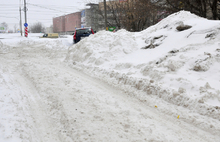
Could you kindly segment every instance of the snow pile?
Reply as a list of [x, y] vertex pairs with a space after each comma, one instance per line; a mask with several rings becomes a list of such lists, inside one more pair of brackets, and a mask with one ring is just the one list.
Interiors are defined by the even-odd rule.
[[[204, 19], [185, 11], [182, 11], [171, 15], [157, 24], [141, 32], [133, 33], [122, 30], [114, 33], [103, 31], [84, 39], [77, 44], [70, 47], [66, 59], [72, 66], [100, 79], [104, 80], [110, 84], [123, 88], [126, 91], [136, 94], [139, 99], [143, 100], [146, 95], [154, 95], [164, 99], [168, 102], [187, 108], [204, 115], [220, 120], [220, 92], [219, 88], [220, 82], [220, 67], [220, 22]], [[143, 95], [138, 95], [137, 90], [146, 93]]]
[[70, 54], [67, 58], [69, 57], [76, 62], [84, 62], [88, 64], [101, 65], [104, 63], [108, 62], [117, 61], [120, 57], [133, 52], [138, 49], [138, 48], [132, 33], [127, 32], [123, 30], [116, 33], [114, 33], [102, 31], [94, 35], [91, 35], [90, 38], [86, 38], [81, 41], [80, 44], [76, 44], [76, 45], [69, 48], [69, 52]]
[[17, 34], [0, 34], [0, 38], [2, 41], [0, 40], [0, 47], [3, 51], [3, 44], [4, 46], [4, 50], [7, 48], [16, 48], [18, 43], [21, 46], [35, 46], [37, 45], [39, 47], [46, 46], [47, 49], [52, 49], [57, 50], [55, 49], [60, 49], [65, 50], [63, 49], [68, 49], [68, 47], [72, 45], [72, 41], [73, 37], [69, 35], [68, 35], [64, 38], [39, 38], [44, 34], [40, 33], [30, 33], [28, 36], [28, 38], [24, 37], [21, 37], [20, 33], [15, 33]]
[[5, 46], [0, 40], [0, 54], [7, 53], [10, 51], [10, 46], [9, 48], [6, 44]]

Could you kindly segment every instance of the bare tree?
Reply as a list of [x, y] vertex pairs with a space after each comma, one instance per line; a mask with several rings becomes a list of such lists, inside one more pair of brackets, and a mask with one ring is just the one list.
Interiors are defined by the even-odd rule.
[[[170, 14], [183, 10], [189, 11], [199, 16], [206, 18], [213, 19], [215, 20], [220, 19], [220, 0], [128, 0], [124, 2], [120, 2], [111, 0], [113, 1], [108, 1], [107, 6], [108, 19], [107, 22], [108, 26], [114, 26], [118, 28], [118, 29], [123, 28], [124, 28], [129, 31], [140, 31], [152, 25], [156, 24], [156, 23]], [[101, 15], [102, 19], [104, 19], [104, 14], [103, 8], [100, 8], [99, 14]]]
[[170, 10], [175, 12], [181, 10], [185, 10], [190, 11], [195, 14], [203, 17], [207, 17], [207, 0], [166, 0], [166, 6], [168, 6]]
[[130, 1], [126, 3], [125, 4], [125, 16], [126, 20], [124, 20], [124, 24], [127, 25], [127, 30], [134, 31], [140, 31], [158, 22], [157, 17], [157, 7], [153, 4], [151, 0], [136, 0], [134, 1]]
[[[158, 22], [157, 17], [157, 8], [152, 2], [152, 0], [129, 0], [125, 2], [111, 1], [110, 0], [107, 4], [107, 16], [108, 14], [107, 25], [109, 26], [113, 26], [118, 28], [119, 29], [124, 28], [129, 31], [139, 31]], [[101, 5], [100, 11], [99, 13], [104, 20], [104, 12], [102, 7]]]
[[42, 24], [43, 23], [38, 22], [34, 24], [30, 27], [30, 31], [33, 33], [42, 33], [46, 30], [45, 29]]
[[218, 0], [207, 0], [209, 5], [211, 9], [212, 15], [212, 19], [216, 20], [219, 19], [218, 16]]
[[110, 1], [108, 5], [107, 6], [108, 15], [111, 17], [108, 17], [108, 25], [113, 26], [115, 26], [119, 29], [121, 29], [122, 25], [122, 15], [121, 17], [123, 9], [123, 8], [120, 4], [120, 3], [114, 1]]
[[[121, 29], [122, 27], [122, 22], [121, 22], [122, 20], [121, 15], [122, 9], [123, 7], [118, 3], [120, 2], [112, 0], [108, 1], [106, 6], [107, 12], [107, 26], [110, 27], [118, 27], [116, 28]], [[99, 25], [102, 27], [104, 27], [104, 23], [103, 19], [105, 18], [104, 13], [104, 4], [102, 3], [100, 3], [99, 8], [97, 13], [100, 15], [97, 20], [102, 21], [99, 23], [103, 23]]]
[[220, 10], [219, 12], [220, 6], [220, 0], [166, 0], [166, 6], [170, 6], [168, 7], [173, 11], [186, 10], [196, 14], [202, 17], [216, 20], [220, 19]]
[[217, 5], [217, 14], [219, 20], [220, 18], [220, 0], [218, 0], [217, 3], [218, 7]]

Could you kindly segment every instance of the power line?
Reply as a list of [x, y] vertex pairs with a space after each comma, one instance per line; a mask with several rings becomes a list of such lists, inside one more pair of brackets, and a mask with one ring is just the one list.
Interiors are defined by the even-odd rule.
[[[34, 20], [38, 20], [35, 18], [29, 18], [27, 19]], [[52, 22], [52, 19], [39, 19], [42, 20], [51, 20]]]
[[9, 9], [15, 10], [19, 8], [15, 7], [3, 7], [5, 6], [1, 7], [0, 5], [0, 10], [3, 10], [1, 9], [6, 10], [11, 10]]
[[11, 5], [20, 6], [17, 4], [1, 4], [1, 6], [13, 6]]
[[[77, 8], [77, 6], [58, 6], [58, 5], [51, 5], [51, 4], [50, 5], [34, 4], [34, 5], [42, 6], [42, 7], [53, 7], [53, 8], [68, 8], [69, 7], [69, 8], [76, 8], [79, 9], [79, 8]], [[31, 3], [28, 3], [28, 4], [31, 4]], [[32, 5], [33, 5], [33, 4]]]
[[58, 11], [64, 13], [68, 13], [68, 12], [55, 9], [51, 8], [49, 8], [42, 6], [34, 4], [27, 3], [30, 5], [38, 7], [45, 9], [56, 11]]
[[14, 18], [19, 19], [17, 17], [13, 17], [3, 16], [0, 15], [0, 17], [9, 18]]
[[45, 14], [52, 13], [61, 13], [57, 11], [53, 12], [46, 10], [30, 10], [29, 8], [29, 12], [39, 12], [37, 13], [43, 12], [41, 13], [49, 12], [47, 13]]
[[[43, 23], [51, 23], [53, 18], [51, 17], [56, 17], [59, 15], [63, 15], [68, 13], [72, 13], [80, 10], [79, 8], [75, 6], [71, 6], [51, 5], [33, 4], [31, 0], [25, 0], [27, 1], [28, 13], [31, 15], [27, 16], [31, 18], [27, 18], [31, 20], [29, 22], [33, 23], [33, 21], [43, 21]], [[18, 19], [19, 17], [18, 13], [19, 9], [18, 7], [21, 5], [24, 6], [24, 0], [20, 0], [20, 4], [1, 4], [0, 7], [0, 17], [3, 17], [1, 18], [0, 19], [2, 20], [5, 18], [14, 19]], [[29, 16], [32, 15], [35, 14], [35, 17], [31, 16]], [[25, 11], [25, 9], [21, 10], [24, 11]], [[43, 18], [45, 19], [40, 19]], [[48, 16], [48, 20], [47, 18]], [[50, 17], [52, 18], [49, 18]]]
[[12, 10], [14, 11], [10, 10], [9, 11], [5, 10], [1, 10], [0, 8], [0, 11], [4, 12], [4, 11], [8, 13], [9, 12], [17, 12], [19, 10]]

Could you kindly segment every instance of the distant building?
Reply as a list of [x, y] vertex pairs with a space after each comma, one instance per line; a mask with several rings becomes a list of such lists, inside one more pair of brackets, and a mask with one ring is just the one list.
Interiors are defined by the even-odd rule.
[[53, 31], [56, 33], [64, 32], [65, 30], [65, 16], [61, 16], [59, 17], [53, 18]]
[[85, 9], [80, 12], [73, 13], [66, 15], [65, 15], [58, 17], [53, 18], [53, 32], [63, 34], [72, 34], [75, 30], [77, 28], [91, 27], [92, 28], [96, 31], [100, 30], [104, 28], [103, 19], [99, 13], [99, 4], [96, 4], [90, 3], [86, 5], [91, 7], [86, 9]]
[[62, 16], [53, 18], [53, 31], [56, 33], [70, 33], [74, 32], [76, 28], [80, 28], [81, 26], [81, 12], [75, 12], [77, 13], [73, 13], [66, 15]]
[[65, 16], [65, 32], [74, 32], [76, 28], [80, 28], [81, 26], [81, 12], [77, 12], [75, 13], [70, 14], [66, 15]]
[[85, 6], [90, 6], [90, 8], [88, 8], [82, 11], [81, 14], [81, 27], [90, 27], [97, 31], [103, 29], [104, 23], [103, 25], [103, 21], [102, 23], [103, 19], [99, 13], [99, 4], [96, 4], [90, 3]]
[[45, 29], [45, 33], [53, 33], [53, 28], [51, 27], [46, 27]]

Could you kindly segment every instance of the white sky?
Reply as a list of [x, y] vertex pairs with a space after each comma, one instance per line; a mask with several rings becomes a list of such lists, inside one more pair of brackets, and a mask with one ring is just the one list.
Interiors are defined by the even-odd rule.
[[[86, 7], [84, 6], [88, 3], [96, 3], [100, 0], [26, 0], [27, 4], [28, 11], [27, 12], [27, 23], [30, 25], [37, 22], [41, 22], [44, 26], [48, 27], [53, 24], [52, 23], [52, 19], [53, 17], [57, 17], [62, 15], [80, 11]], [[24, 0], [4, 0], [0, 0], [0, 23], [5, 22], [9, 25], [9, 29], [13, 30], [14, 29], [14, 25], [18, 25], [16, 26], [19, 27], [19, 1], [21, 1], [22, 5], [22, 9], [23, 9], [24, 5], [23, 7]], [[22, 11], [22, 23], [24, 23], [25, 22], [24, 17], [24, 12]]]

